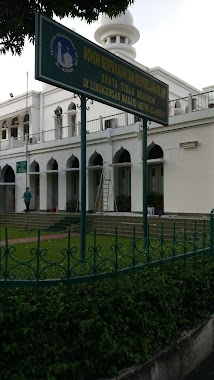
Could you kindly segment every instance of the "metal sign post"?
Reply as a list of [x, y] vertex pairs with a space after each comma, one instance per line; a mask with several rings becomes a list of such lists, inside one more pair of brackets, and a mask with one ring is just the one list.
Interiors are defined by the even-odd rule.
[[142, 179], [143, 177], [143, 234], [144, 242], [146, 241], [147, 237], [147, 229], [148, 231], [147, 224], [147, 211], [148, 207], [147, 200], [147, 156], [147, 119], [145, 118], [143, 118], [143, 139], [142, 143], [143, 147], [143, 172]]
[[80, 248], [81, 260], [83, 261], [85, 257], [86, 241], [86, 96], [82, 94], [81, 99], [81, 206], [80, 230], [81, 232], [81, 241]]

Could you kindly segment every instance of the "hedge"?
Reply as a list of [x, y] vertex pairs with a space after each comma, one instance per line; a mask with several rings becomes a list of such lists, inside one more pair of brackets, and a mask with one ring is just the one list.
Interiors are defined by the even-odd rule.
[[180, 264], [175, 266], [171, 265], [157, 269], [147, 270], [127, 276], [103, 281], [96, 284], [96, 288], [90, 285], [82, 285], [74, 286], [70, 289], [69, 302], [63, 286], [42, 290], [39, 299], [39, 303], [35, 303], [35, 290], [29, 289], [12, 289], [8, 292], [7, 305], [5, 309], [3, 294], [1, 296], [0, 327], [0, 357], [1, 379], [20, 380], [53, 380], [57, 379], [94, 380], [103, 377], [112, 377], [121, 369], [137, 363], [143, 363], [154, 356], [159, 350], [176, 342], [182, 331], [191, 328], [207, 317], [213, 312], [214, 300], [214, 263], [210, 262], [205, 264], [197, 260], [194, 265]]

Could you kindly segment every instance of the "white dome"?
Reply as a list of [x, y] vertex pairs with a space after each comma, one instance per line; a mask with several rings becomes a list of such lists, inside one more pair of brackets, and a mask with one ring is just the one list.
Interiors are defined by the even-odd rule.
[[100, 25], [95, 32], [94, 37], [97, 42], [102, 45], [102, 47], [112, 53], [117, 55], [122, 54], [122, 56], [129, 58], [134, 60], [136, 56], [136, 51], [132, 45], [136, 43], [139, 40], [140, 36], [138, 29], [133, 25], [133, 18], [131, 13], [128, 9], [125, 13], [120, 13], [117, 17], [111, 18], [105, 14], [103, 14], [100, 21]]
[[125, 11], [127, 12], [119, 14], [117, 17], [111, 18], [108, 15], [104, 14], [103, 15], [101, 18], [100, 23], [101, 26], [119, 24], [123, 24], [129, 26], [133, 26], [133, 17], [130, 11], [128, 10]]

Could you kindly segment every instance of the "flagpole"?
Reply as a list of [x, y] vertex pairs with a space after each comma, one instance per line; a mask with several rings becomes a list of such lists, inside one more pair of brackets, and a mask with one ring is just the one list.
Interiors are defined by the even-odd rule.
[[[25, 133], [25, 146], [26, 164], [26, 182], [25, 191], [27, 190], [28, 178], [27, 180], [28, 164], [28, 145], [29, 133]], [[26, 95], [26, 114], [27, 116], [28, 108], [28, 70], [26, 74], [27, 78], [27, 82]], [[25, 214], [25, 230], [28, 231], [28, 216], [26, 211]], [[29, 126], [29, 122], [28, 120], [28, 124]]]

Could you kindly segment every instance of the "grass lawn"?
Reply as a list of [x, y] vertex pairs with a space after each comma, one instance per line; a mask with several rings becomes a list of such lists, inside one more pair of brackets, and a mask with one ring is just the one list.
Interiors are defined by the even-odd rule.
[[[158, 239], [150, 239], [148, 249], [144, 249], [144, 243], [142, 239], [136, 239], [133, 245], [133, 239], [124, 237], [117, 237], [117, 245], [115, 236], [105, 235], [98, 235], [95, 237], [93, 233], [86, 234], [86, 250], [84, 263], [82, 263], [80, 255], [81, 243], [81, 236], [72, 236], [70, 242], [70, 255], [68, 255], [68, 238], [51, 239], [44, 241], [40, 241], [40, 254], [38, 257], [38, 242], [35, 242], [10, 245], [10, 249], [8, 263], [8, 268], [12, 269], [9, 277], [18, 279], [31, 278], [35, 278], [35, 272], [39, 270], [42, 278], [64, 278], [66, 275], [66, 271], [70, 270], [70, 275], [75, 277], [81, 275], [93, 274], [94, 268], [98, 274], [107, 271], [115, 271], [115, 267], [120, 268], [133, 267], [133, 265], [146, 263], [194, 251], [208, 246], [208, 241], [198, 240], [188, 240], [166, 241]], [[8, 239], [33, 236], [37, 236], [39, 230], [25, 231], [24, 229], [16, 227], [8, 227]], [[4, 247], [1, 251], [0, 265], [2, 269], [0, 276], [3, 276], [4, 270], [6, 264], [4, 252]], [[4, 240], [5, 229], [1, 226], [0, 240]], [[42, 234], [50, 234], [43, 230]]]
[[[8, 237], [9, 239], [22, 238], [34, 236], [37, 236], [38, 234], [38, 229], [36, 228], [34, 228], [26, 230], [22, 227], [8, 226], [7, 229], [8, 233]], [[5, 229], [6, 227], [0, 224], [0, 241], [5, 239]], [[44, 230], [40, 230], [40, 234], [42, 235], [55, 234], [56, 232]], [[59, 233], [63, 233], [66, 231], [57, 231], [57, 235]]]

